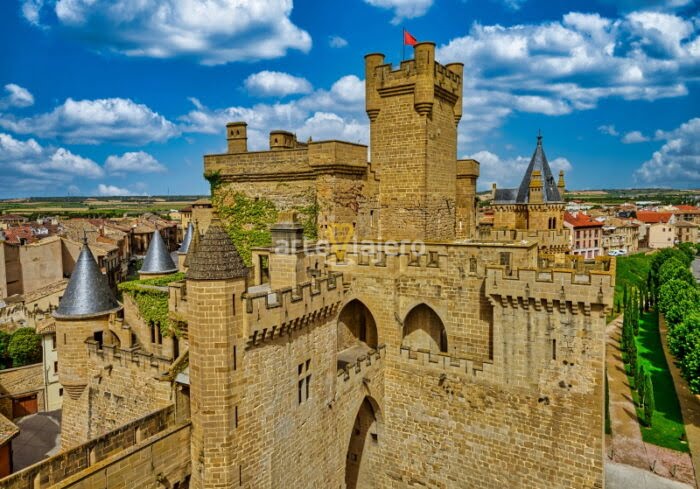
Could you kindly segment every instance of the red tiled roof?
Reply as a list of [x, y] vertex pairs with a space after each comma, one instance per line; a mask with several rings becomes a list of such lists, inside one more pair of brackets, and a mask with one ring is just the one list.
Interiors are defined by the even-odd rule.
[[21, 215], [15, 214], [3, 214], [5, 215], [0, 215], [0, 220], [7, 221], [23, 220], [26, 221], [27, 219], [26, 217]]
[[637, 219], [647, 224], [660, 223], [667, 223], [673, 214], [669, 212], [641, 211], [637, 211]]
[[34, 234], [30, 226], [21, 226], [17, 227], [9, 228], [4, 231], [5, 234], [5, 238], [8, 243], [14, 243], [16, 244], [20, 242], [20, 238], [22, 238], [28, 243], [36, 241]]
[[679, 210], [677, 211], [692, 212], [700, 212], [700, 208], [695, 206], [689, 205], [676, 205], [675, 208]]
[[602, 227], [603, 223], [593, 219], [588, 215], [580, 212], [575, 215], [568, 212], [566, 212], [564, 216], [564, 220], [575, 228], [592, 227]]

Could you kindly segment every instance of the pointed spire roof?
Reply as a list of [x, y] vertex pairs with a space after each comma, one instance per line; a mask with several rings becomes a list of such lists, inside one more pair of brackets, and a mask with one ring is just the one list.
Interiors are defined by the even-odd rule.
[[69, 282], [53, 316], [59, 319], [79, 318], [105, 315], [111, 312], [119, 310], [121, 306], [113, 295], [106, 278], [101, 272], [90, 249], [87, 244], [87, 239], [84, 239], [84, 243]]
[[157, 228], [153, 234], [147, 253], [144, 259], [142, 267], [139, 271], [140, 274], [165, 274], [177, 272], [177, 267], [174, 263], [166, 246]]
[[541, 133], [537, 135], [537, 145], [519, 188], [515, 199], [516, 203], [528, 203], [529, 199], [529, 188], [532, 177], [533, 171], [540, 171], [542, 183], [542, 200], [544, 203], [553, 202], [563, 202], [560, 195], [550, 167], [543, 149]]
[[192, 239], [194, 231], [194, 227], [192, 221], [188, 225], [187, 229], [182, 242], [177, 252], [179, 254], [185, 254], [188, 252]]
[[219, 219], [215, 217], [200, 242], [195, 245], [188, 256], [188, 270], [186, 275], [187, 279], [196, 280], [223, 280], [246, 277], [249, 271]]

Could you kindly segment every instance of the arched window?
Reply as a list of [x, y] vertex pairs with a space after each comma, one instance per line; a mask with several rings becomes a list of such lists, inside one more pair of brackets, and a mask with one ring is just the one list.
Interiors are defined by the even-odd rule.
[[364, 345], [371, 348], [376, 348], [378, 343], [378, 338], [376, 324], [373, 316], [367, 307], [360, 301], [356, 299], [349, 302], [343, 309], [339, 315], [337, 328], [337, 347], [339, 352], [357, 345]]
[[436, 313], [431, 308], [424, 304], [420, 304], [411, 310], [404, 321], [403, 340], [403, 345], [415, 349], [428, 350], [434, 352], [448, 352], [448, 347], [447, 334], [442, 321]]

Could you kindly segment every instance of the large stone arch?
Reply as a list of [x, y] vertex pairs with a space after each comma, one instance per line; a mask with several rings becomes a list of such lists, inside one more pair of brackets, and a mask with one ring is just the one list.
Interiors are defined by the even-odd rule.
[[347, 302], [338, 315], [337, 326], [337, 350], [342, 351], [357, 346], [364, 346], [370, 349], [376, 349], [378, 344], [378, 338], [377, 325], [374, 316], [364, 302], [359, 299], [355, 298]]
[[447, 333], [443, 321], [433, 308], [424, 303], [419, 303], [410, 310], [403, 321], [403, 332], [402, 345], [414, 349], [427, 350], [433, 352], [447, 352], [448, 348]]
[[368, 395], [363, 398], [358, 409], [353, 424], [348, 444], [346, 458], [345, 479], [346, 489], [359, 489], [377, 487], [377, 478], [379, 473], [377, 465], [379, 457], [379, 441], [381, 425], [381, 412], [375, 399]]

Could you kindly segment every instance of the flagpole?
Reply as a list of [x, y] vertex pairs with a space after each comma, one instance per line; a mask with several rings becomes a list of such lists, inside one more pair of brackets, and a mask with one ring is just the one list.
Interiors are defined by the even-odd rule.
[[402, 61], [405, 60], [405, 32], [406, 32], [405, 28], [403, 28], [402, 39]]

